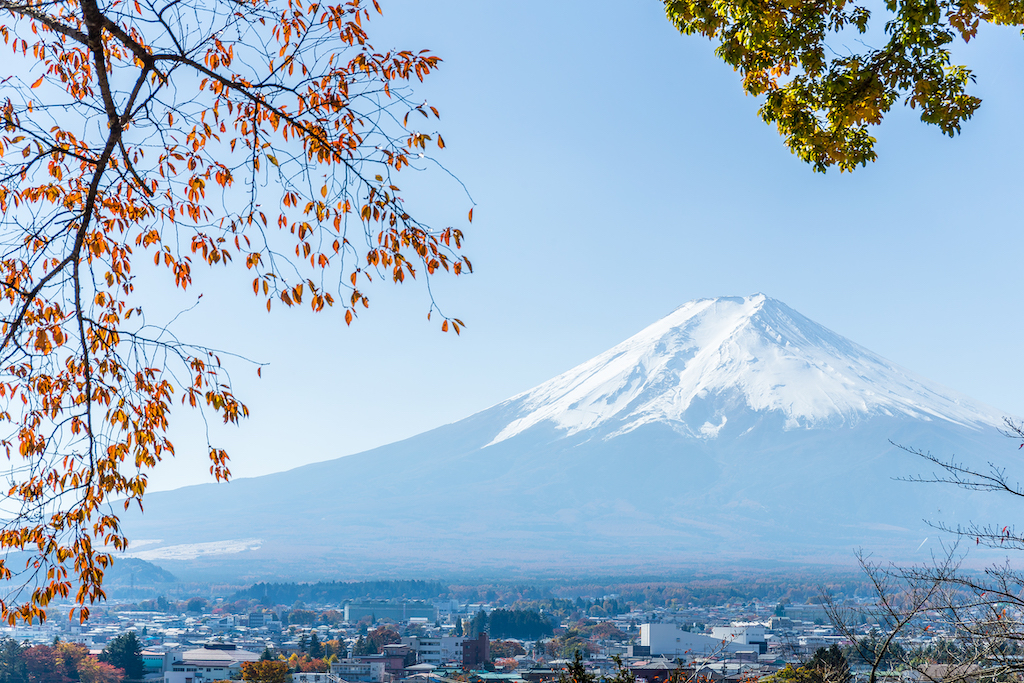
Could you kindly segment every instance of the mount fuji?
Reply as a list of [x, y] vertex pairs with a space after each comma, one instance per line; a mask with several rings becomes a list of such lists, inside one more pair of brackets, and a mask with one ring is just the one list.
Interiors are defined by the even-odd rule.
[[146, 514], [126, 518], [124, 526], [135, 542], [129, 554], [163, 564], [177, 574], [232, 575], [250, 579], [437, 572], [645, 571], [714, 560], [765, 560], [849, 563], [857, 546], [891, 559], [926, 559], [939, 542], [932, 524], [987, 520], [1005, 512], [993, 496], [897, 480], [926, 472], [926, 462], [892, 445], [901, 444], [978, 463], [1004, 461], [1015, 446], [999, 434], [1002, 412], [916, 375], [804, 317], [781, 302], [760, 295], [692, 301], [608, 351], [532, 389], [463, 420], [387, 446], [277, 474], [147, 495]]

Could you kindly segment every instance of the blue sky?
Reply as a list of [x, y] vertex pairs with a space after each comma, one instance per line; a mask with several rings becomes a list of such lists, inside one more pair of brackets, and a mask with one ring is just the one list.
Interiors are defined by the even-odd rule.
[[[239, 365], [235, 384], [254, 414], [240, 429], [213, 429], [214, 439], [232, 452], [235, 476], [253, 476], [365, 450], [468, 416], [600, 353], [692, 298], [763, 292], [897, 363], [1014, 415], [1024, 415], [1024, 373], [1018, 357], [1024, 324], [1020, 315], [1022, 234], [1024, 45], [1018, 32], [987, 27], [961, 54], [979, 77], [973, 92], [985, 99], [980, 111], [954, 140], [919, 122], [915, 111], [900, 108], [877, 130], [879, 161], [852, 174], [816, 174], [787, 151], [776, 132], [757, 118], [758, 100], [743, 96], [736, 73], [716, 59], [707, 40], [679, 35], [665, 19], [658, 0], [522, 2], [382, 0], [385, 15], [368, 28], [376, 47], [429, 48], [445, 61], [416, 93], [439, 108], [447, 149], [437, 158], [464, 182], [477, 205], [466, 249], [477, 271], [469, 277], [435, 280], [434, 293], [444, 310], [469, 324], [463, 336], [446, 335], [424, 319], [430, 303], [422, 285], [371, 288], [371, 308], [349, 329], [338, 315], [263, 309], [244, 278], [206, 277], [204, 302], [182, 319], [181, 333], [268, 363], [259, 381], [251, 370]], [[410, 205], [438, 224], [462, 221], [470, 203], [459, 187], [441, 174], [411, 174], [400, 183]], [[154, 472], [155, 489], [209, 481], [196, 418], [176, 414], [177, 459]]]

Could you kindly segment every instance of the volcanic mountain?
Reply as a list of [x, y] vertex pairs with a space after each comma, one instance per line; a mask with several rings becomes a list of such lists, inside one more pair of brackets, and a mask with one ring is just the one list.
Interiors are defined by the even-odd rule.
[[272, 475], [149, 495], [145, 515], [125, 520], [135, 556], [169, 566], [176, 573], [242, 574], [248, 578], [452, 571], [642, 570], [721, 558], [848, 562], [857, 546], [893, 559], [926, 557], [937, 535], [927, 523], [986, 521], [998, 502], [991, 496], [896, 480], [930, 471], [925, 462], [896, 447], [895, 443], [982, 463], [1009, 454], [1014, 446], [998, 434], [1003, 413], [911, 373], [810, 320], [780, 302], [761, 295], [692, 301], [606, 352], [530, 390], [465, 419], [381, 448]]

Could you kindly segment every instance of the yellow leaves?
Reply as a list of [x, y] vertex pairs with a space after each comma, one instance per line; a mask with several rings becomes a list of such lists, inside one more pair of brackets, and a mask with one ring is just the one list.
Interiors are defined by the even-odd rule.
[[43, 329], [36, 330], [36, 337], [34, 345], [35, 350], [39, 351], [40, 353], [47, 354], [52, 350], [52, 346], [50, 343], [48, 333]]

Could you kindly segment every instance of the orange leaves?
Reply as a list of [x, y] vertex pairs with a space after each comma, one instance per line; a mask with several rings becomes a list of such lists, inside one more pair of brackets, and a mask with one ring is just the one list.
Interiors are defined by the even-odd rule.
[[211, 463], [209, 470], [217, 482], [226, 481], [230, 478], [230, 471], [227, 466], [229, 457], [226, 451], [222, 449], [211, 448], [209, 452], [209, 456]]
[[[435, 106], [411, 106], [410, 86], [437, 68], [440, 60], [426, 52], [375, 52], [367, 39], [367, 12], [358, 1], [330, 3], [273, 0], [253, 7], [243, 23], [234, 21], [235, 11], [201, 13], [211, 24], [188, 36], [175, 35], [181, 26], [161, 23], [144, 2], [121, 3], [102, 39], [106, 66], [97, 72], [94, 54], [75, 37], [82, 18], [59, 3], [32, 6], [71, 31], [28, 44], [16, 23], [0, 26], [0, 33], [45, 75], [48, 107], [61, 111], [60, 123], [35, 115], [28, 96], [43, 78], [0, 106], [0, 215], [13, 246], [0, 261], [8, 365], [0, 369], [0, 443], [9, 457], [24, 458], [28, 474], [11, 489], [10, 497], [33, 509], [47, 510], [41, 521], [16, 520], [0, 533], [0, 547], [25, 549], [45, 581], [26, 605], [0, 605], [4, 619], [39, 618], [48, 602], [78, 586], [79, 617], [88, 616], [87, 603], [102, 597], [103, 572], [111, 559], [93, 546], [93, 539], [122, 550], [128, 542], [103, 506], [114, 498], [141, 507], [148, 469], [175, 450], [167, 435], [176, 391], [182, 406], [218, 414], [225, 424], [238, 424], [249, 412], [233, 391], [220, 359], [200, 347], [186, 347], [142, 316], [148, 294], [132, 274], [132, 258], [151, 258], [166, 281], [183, 290], [193, 286], [194, 268], [245, 265], [245, 280], [270, 311], [274, 301], [319, 312], [338, 304], [348, 326], [370, 299], [359, 287], [383, 277], [395, 282], [471, 270], [458, 228], [426, 226], [406, 205], [394, 176], [445, 140], [437, 133], [409, 129], [409, 112], [418, 123], [440, 116]], [[229, 478], [228, 454], [210, 443], [210, 473], [217, 481]], [[441, 327], [460, 333], [463, 321], [446, 317]], [[193, 52], [178, 52], [170, 46], [200, 41]], [[0, 561], [0, 579], [11, 571]]]
[[464, 322], [456, 318], [445, 318], [442, 322], [441, 331], [447, 333], [449, 330], [449, 323], [451, 328], [458, 336], [461, 332], [461, 329], [465, 326]]

